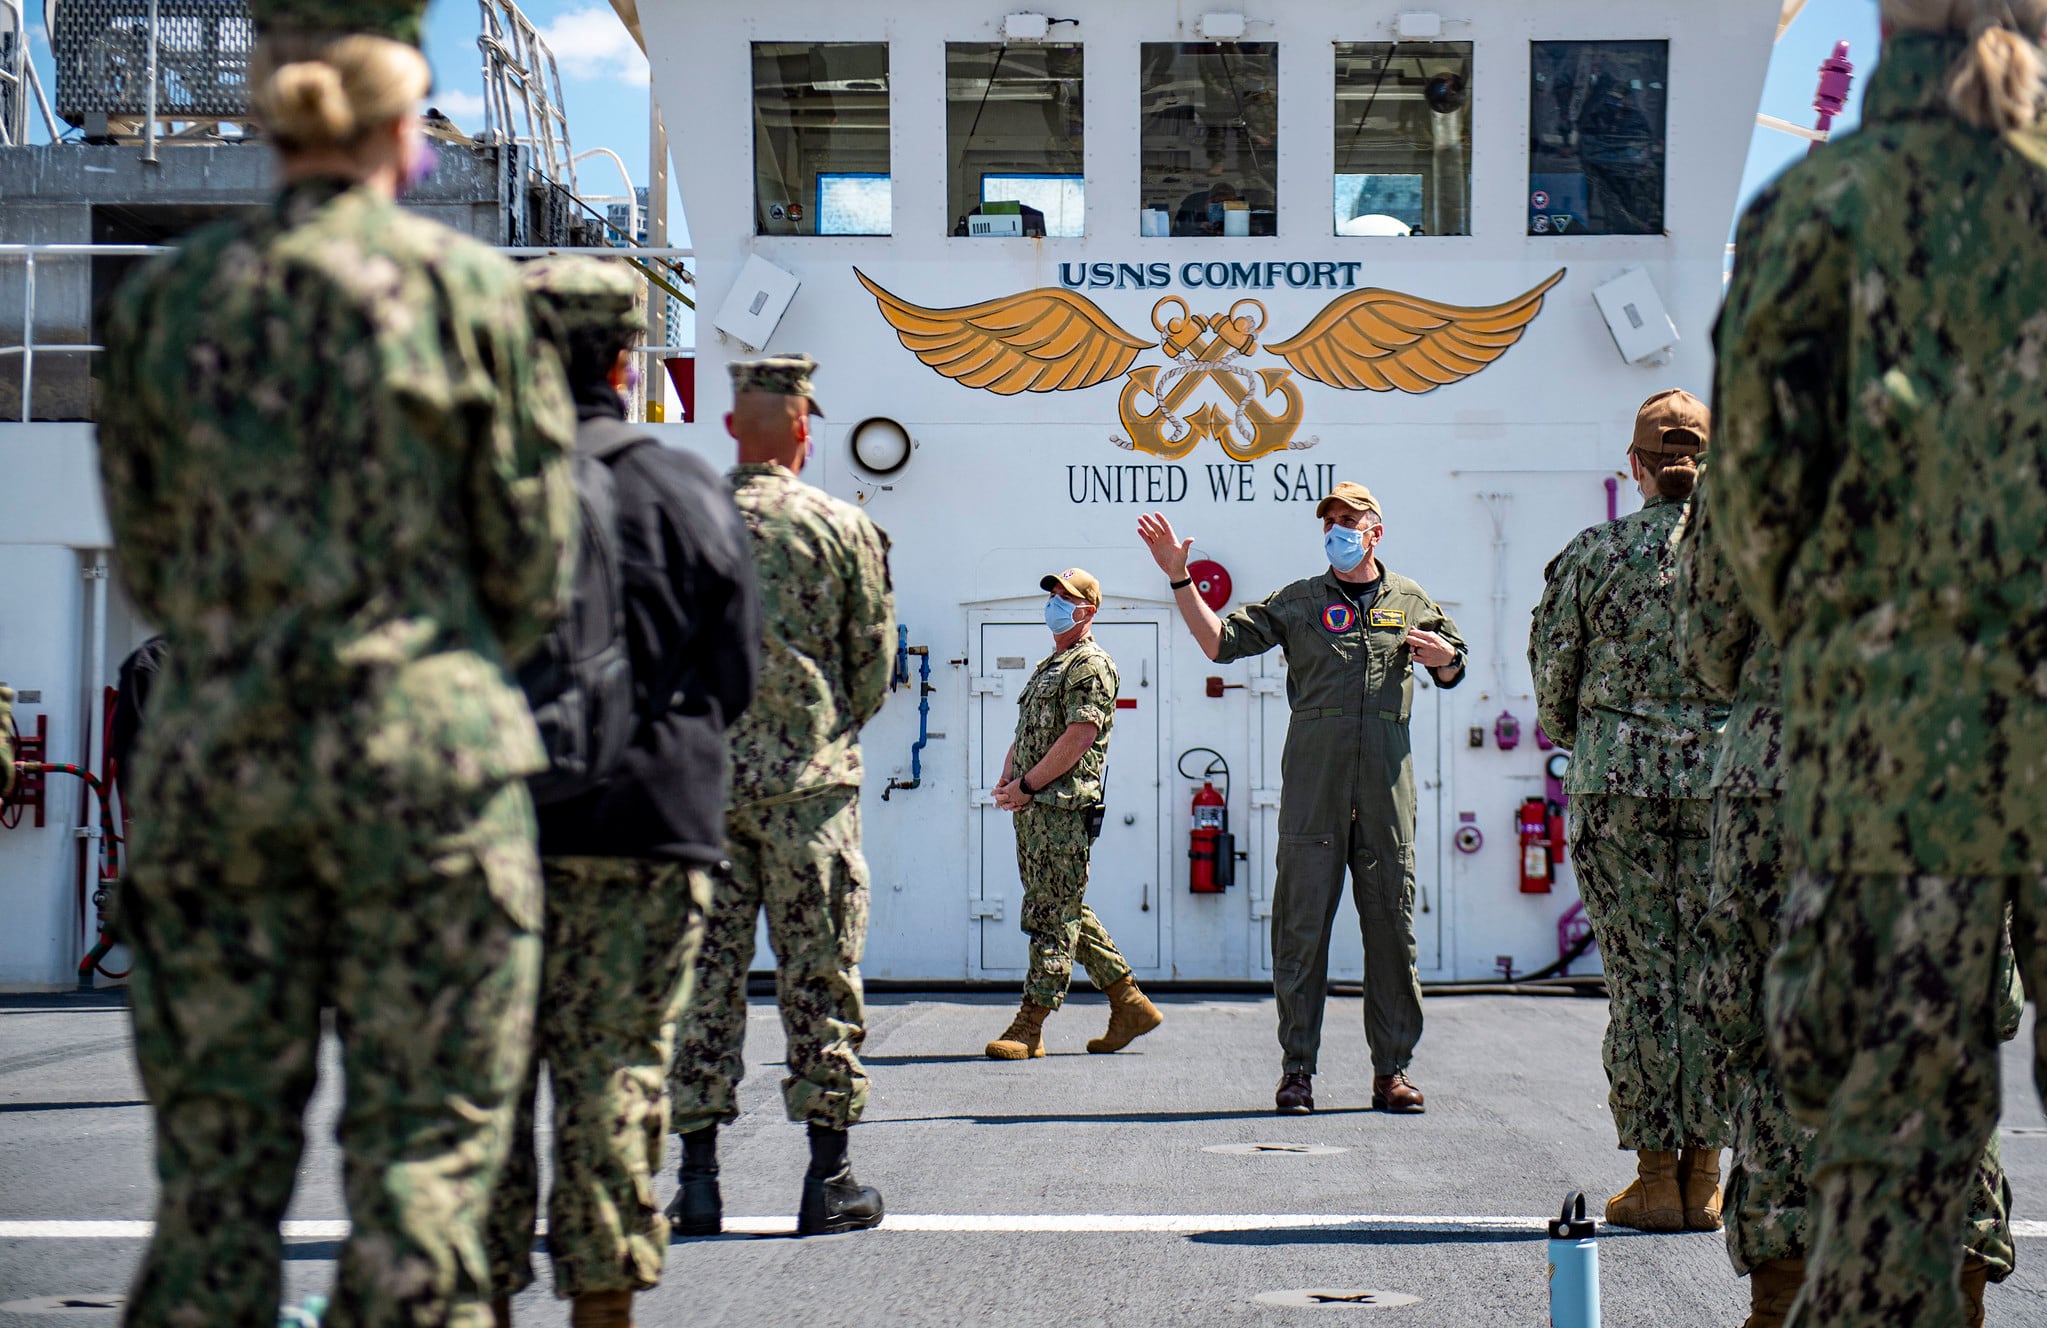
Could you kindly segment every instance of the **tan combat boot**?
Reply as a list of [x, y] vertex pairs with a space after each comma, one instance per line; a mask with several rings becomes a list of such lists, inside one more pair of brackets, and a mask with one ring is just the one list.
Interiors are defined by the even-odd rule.
[[605, 1291], [579, 1294], [572, 1301], [570, 1315], [570, 1328], [633, 1328], [631, 1313], [632, 1291]]
[[1797, 1297], [1804, 1278], [1805, 1262], [1798, 1259], [1780, 1259], [1761, 1263], [1749, 1271], [1751, 1311], [1741, 1328], [1783, 1328], [1788, 1314]]
[[1719, 1149], [1684, 1149], [1679, 1154], [1679, 1183], [1684, 1213], [1684, 1228], [1691, 1231], [1717, 1231], [1722, 1229], [1722, 1190], [1720, 1184]]
[[1107, 987], [1105, 993], [1110, 1003], [1110, 1020], [1105, 1034], [1086, 1043], [1087, 1052], [1095, 1054], [1107, 1054], [1119, 1051], [1135, 1039], [1159, 1027], [1163, 1021], [1163, 1016], [1141, 991], [1132, 977], [1127, 977]]
[[1961, 1286], [1965, 1302], [1967, 1328], [1985, 1328], [1985, 1306], [1984, 1301], [1988, 1283], [1989, 1264], [1974, 1253], [1966, 1254], [1961, 1276]]
[[1046, 1054], [1042, 1043], [1042, 1026], [1051, 1009], [1033, 1004], [1026, 999], [1006, 1030], [999, 1039], [986, 1044], [985, 1053], [988, 1058], [1002, 1060], [1019, 1060], [1042, 1057]]
[[1662, 1150], [1640, 1150], [1638, 1154], [1638, 1178], [1619, 1194], [1612, 1197], [1606, 1205], [1605, 1220], [1610, 1224], [1630, 1227], [1647, 1232], [1677, 1232], [1685, 1229], [1685, 1217], [1678, 1177], [1679, 1152]]

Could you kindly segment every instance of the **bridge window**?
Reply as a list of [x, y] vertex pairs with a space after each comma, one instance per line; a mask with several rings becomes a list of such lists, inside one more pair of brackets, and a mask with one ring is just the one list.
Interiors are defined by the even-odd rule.
[[888, 48], [885, 43], [762, 43], [753, 44], [756, 233], [764, 235], [889, 235], [892, 230]]
[[1276, 233], [1278, 47], [1275, 43], [1236, 42], [1232, 43], [1143, 43], [1141, 58], [1141, 234], [1149, 236], [1272, 235]]
[[1337, 43], [1335, 49], [1335, 132], [1334, 229], [1339, 236], [1470, 234], [1470, 196], [1472, 49], [1471, 43], [1373, 43]]
[[1532, 89], [1528, 228], [1531, 235], [1651, 235], [1664, 233], [1668, 42], [1660, 41], [1535, 42], [1532, 46]]
[[948, 209], [953, 234], [1032, 235], [1076, 238], [1084, 233], [1084, 157], [1082, 47], [1076, 44], [1017, 45], [982, 43], [947, 43], [946, 50], [948, 161]]

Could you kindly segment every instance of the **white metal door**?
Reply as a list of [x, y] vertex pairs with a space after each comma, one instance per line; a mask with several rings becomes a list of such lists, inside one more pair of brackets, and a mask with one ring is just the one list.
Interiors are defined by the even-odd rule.
[[[1087, 900], [1136, 972], [1156, 976], [1167, 948], [1161, 825], [1159, 629], [1157, 622], [1097, 622], [1094, 635], [1116, 662], [1121, 684], [1106, 764], [1104, 829], [1091, 854]], [[1035, 665], [1049, 652], [1051, 639], [1042, 622], [981, 621], [977, 657], [976, 774], [979, 826], [978, 945], [970, 947], [978, 978], [1020, 978], [1028, 965], [1027, 942], [1019, 927], [1022, 887], [1016, 864], [1013, 817], [985, 799], [1001, 776], [1004, 757], [1014, 736], [1017, 700]]]
[[[1415, 921], [1418, 971], [1426, 978], [1443, 967], [1444, 919], [1449, 912], [1443, 893], [1442, 824], [1441, 690], [1418, 670], [1411, 720], [1412, 756], [1417, 798], [1415, 845], [1417, 889]], [[1259, 782], [1253, 795], [1259, 842], [1251, 848], [1260, 867], [1251, 906], [1258, 925], [1259, 960], [1263, 973], [1271, 973], [1271, 899], [1274, 876], [1282, 754], [1290, 712], [1284, 690], [1285, 660], [1276, 652], [1264, 657], [1265, 671], [1258, 698]], [[1363, 974], [1363, 946], [1359, 917], [1347, 882], [1332, 934], [1329, 970], [1331, 980], [1359, 981]]]

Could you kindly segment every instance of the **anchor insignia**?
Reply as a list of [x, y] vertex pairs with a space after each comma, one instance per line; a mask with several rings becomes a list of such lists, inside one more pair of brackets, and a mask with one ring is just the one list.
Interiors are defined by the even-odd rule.
[[[1131, 437], [1114, 439], [1116, 445], [1176, 460], [1188, 454], [1205, 438], [1214, 438], [1235, 461], [1251, 461], [1276, 451], [1312, 447], [1318, 440], [1292, 441], [1306, 408], [1290, 368], [1257, 370], [1263, 393], [1252, 390], [1252, 373], [1236, 365], [1257, 349], [1257, 338], [1267, 324], [1266, 308], [1257, 300], [1241, 300], [1225, 315], [1195, 316], [1178, 297], [1166, 297], [1155, 306], [1151, 317], [1172, 367], [1143, 366], [1129, 370], [1119, 401], [1119, 418]], [[1184, 418], [1178, 413], [1204, 380], [1215, 383], [1236, 407], [1232, 415], [1211, 402]], [[1283, 407], [1276, 415], [1264, 401], [1278, 395]], [[1148, 411], [1140, 405], [1146, 397], [1154, 403]]]
[[[1126, 434], [1112, 439], [1118, 446], [1177, 461], [1211, 438], [1234, 460], [1247, 463], [1274, 452], [1314, 447], [1319, 438], [1296, 439], [1306, 408], [1297, 377], [1342, 390], [1421, 394], [1461, 381], [1489, 367], [1521, 338], [1565, 273], [1561, 270], [1530, 291], [1495, 307], [1475, 308], [1442, 304], [1378, 287], [1347, 292], [1324, 307], [1298, 335], [1263, 347], [1288, 365], [1253, 369], [1242, 363], [1259, 351], [1268, 311], [1258, 299], [1239, 300], [1228, 312], [1197, 316], [1177, 295], [1160, 299], [1151, 312], [1157, 343], [1128, 334], [1089, 299], [1065, 288], [1039, 288], [957, 309], [913, 306], [854, 270], [903, 345], [934, 371], [967, 387], [1003, 394], [1083, 390], [1123, 376], [1117, 411]], [[1203, 384], [1215, 386], [1228, 404], [1212, 398], [1189, 410]], [[1156, 346], [1170, 363], [1135, 365], [1139, 355]]]

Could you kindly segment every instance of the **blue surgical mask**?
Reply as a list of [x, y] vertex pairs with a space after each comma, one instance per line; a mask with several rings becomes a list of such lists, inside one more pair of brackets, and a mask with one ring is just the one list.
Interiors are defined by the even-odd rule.
[[1048, 599], [1044, 612], [1046, 624], [1055, 636], [1064, 634], [1076, 626], [1077, 607], [1055, 595]]
[[1340, 573], [1348, 573], [1356, 569], [1366, 557], [1363, 535], [1360, 531], [1338, 524], [1330, 527], [1324, 538], [1324, 548], [1329, 564]]

